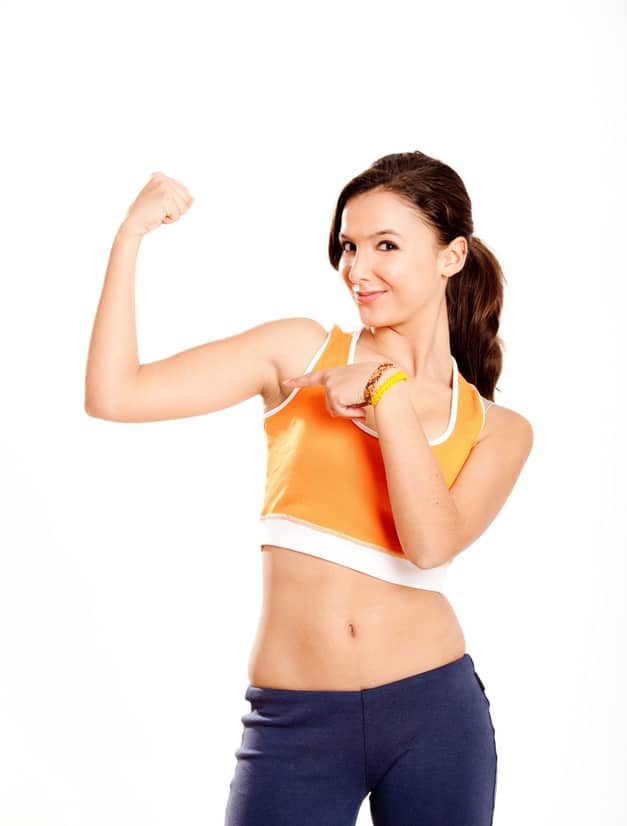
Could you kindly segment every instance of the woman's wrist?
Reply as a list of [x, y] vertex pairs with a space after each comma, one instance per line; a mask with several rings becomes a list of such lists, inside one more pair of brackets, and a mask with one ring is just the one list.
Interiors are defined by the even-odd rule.
[[[375, 408], [385, 396], [394, 391], [395, 386], [405, 384], [407, 378], [405, 373], [398, 366], [394, 365], [383, 370], [372, 393], [370, 404]], [[393, 377], [396, 379], [384, 387], [382, 386]], [[379, 392], [382, 388], [383, 392]]]
[[145, 233], [141, 233], [135, 228], [123, 222], [119, 227], [116, 235], [116, 239], [130, 239], [140, 241]]

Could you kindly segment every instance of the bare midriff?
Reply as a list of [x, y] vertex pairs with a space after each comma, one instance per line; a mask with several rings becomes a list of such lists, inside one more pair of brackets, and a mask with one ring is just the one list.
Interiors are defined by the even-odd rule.
[[[259, 687], [313, 690], [355, 690], [377, 686], [441, 666], [460, 658], [465, 652], [465, 637], [451, 604], [443, 593], [396, 584], [296, 550], [262, 544], [263, 600], [257, 631], [248, 662], [248, 676], [251, 684]], [[429, 438], [442, 433], [450, 416], [452, 389], [451, 381], [418, 389], [411, 377], [408, 382], [414, 407]], [[279, 378], [300, 375], [311, 354], [323, 342], [321, 337], [317, 342], [309, 341], [300, 353], [299, 341], [283, 356], [285, 360], [265, 398], [266, 413], [281, 404], [291, 392], [280, 385]], [[386, 356], [364, 347], [359, 334], [353, 363], [372, 360], [387, 361]], [[375, 430], [373, 408], [365, 408], [367, 425]]]
[[308, 554], [272, 545], [262, 545], [263, 599], [259, 622], [248, 664], [248, 677], [252, 685], [270, 688], [324, 690], [355, 690], [377, 686], [452, 662], [465, 654], [465, 637], [451, 605], [443, 593], [394, 584]]

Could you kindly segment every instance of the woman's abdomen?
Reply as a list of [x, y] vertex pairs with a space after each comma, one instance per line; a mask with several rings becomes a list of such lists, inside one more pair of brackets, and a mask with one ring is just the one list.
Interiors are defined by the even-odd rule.
[[300, 552], [266, 545], [262, 550], [264, 598], [257, 632], [248, 663], [249, 682], [260, 687], [323, 690], [353, 690], [376, 686], [440, 666], [459, 658], [465, 653], [465, 638], [451, 605], [443, 593], [400, 586]]

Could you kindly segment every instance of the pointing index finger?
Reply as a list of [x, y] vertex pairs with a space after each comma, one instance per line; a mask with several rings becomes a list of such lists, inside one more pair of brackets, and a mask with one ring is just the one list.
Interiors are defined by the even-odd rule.
[[299, 376], [283, 380], [282, 383], [287, 384], [301, 386], [320, 383], [320, 378], [324, 371], [315, 371]]

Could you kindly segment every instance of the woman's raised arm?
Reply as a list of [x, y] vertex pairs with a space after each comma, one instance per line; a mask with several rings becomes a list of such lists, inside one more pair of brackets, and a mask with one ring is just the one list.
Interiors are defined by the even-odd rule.
[[85, 410], [90, 416], [121, 422], [144, 422], [190, 417], [226, 408], [276, 386], [281, 353], [288, 351], [304, 324], [319, 326], [312, 319], [288, 318], [266, 322], [240, 333], [191, 348], [161, 360], [141, 365], [138, 360], [134, 282], [138, 251], [143, 235], [162, 224], [177, 220], [189, 207], [193, 199], [182, 184], [155, 172], [130, 209], [113, 242], [103, 288], [96, 314], [89, 349], [85, 385]]
[[258, 394], [262, 395], [277, 382], [277, 366], [282, 346], [289, 346], [289, 341], [306, 319], [286, 318], [263, 323], [243, 332], [197, 346], [161, 360], [141, 365], [122, 381], [115, 396], [107, 401], [103, 396], [99, 403], [86, 404], [86, 410], [91, 416], [122, 422], [142, 422], [175, 419], [203, 414], [227, 408]]

